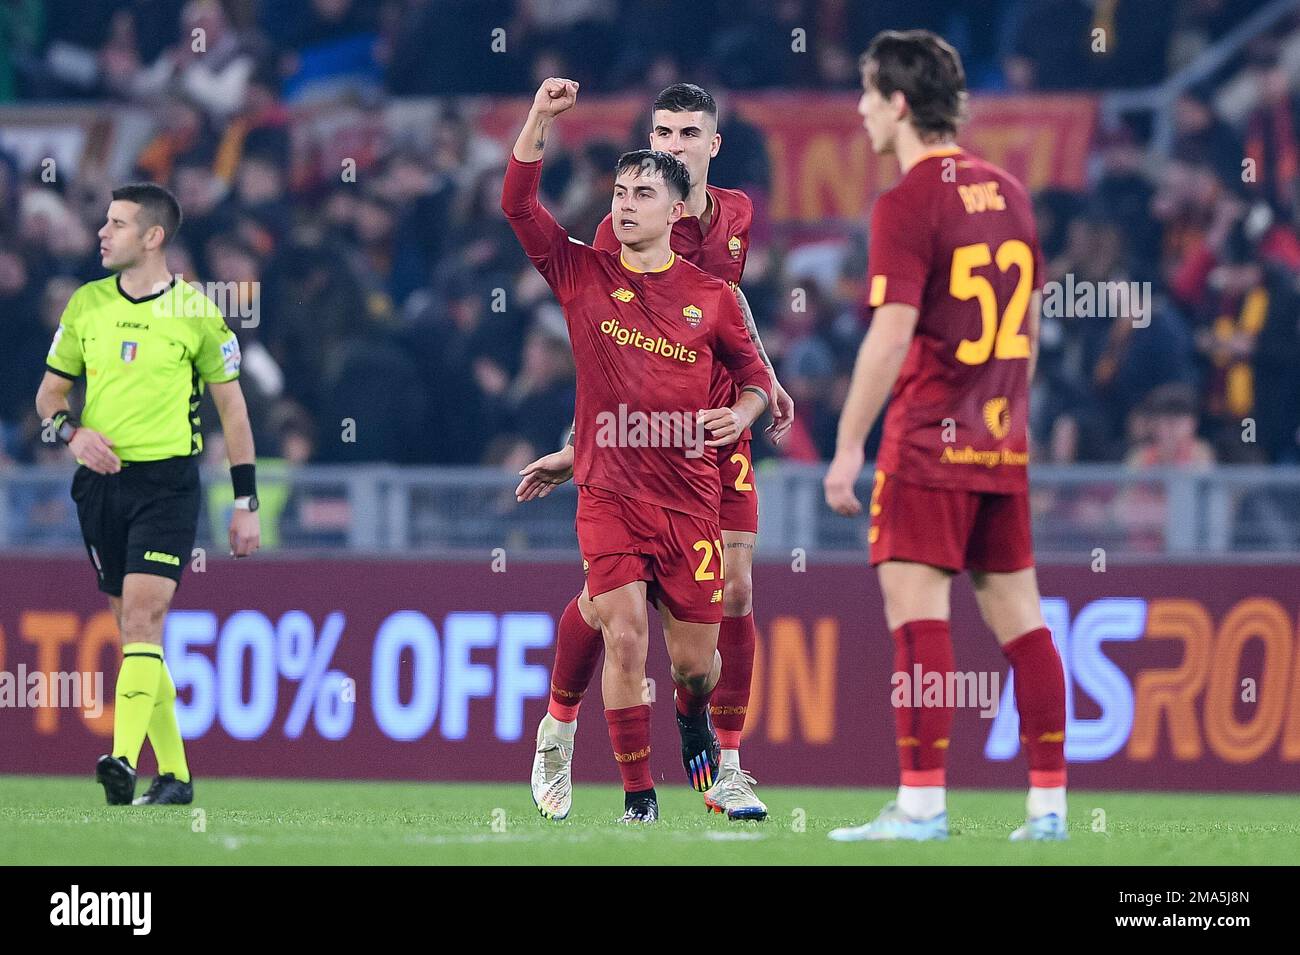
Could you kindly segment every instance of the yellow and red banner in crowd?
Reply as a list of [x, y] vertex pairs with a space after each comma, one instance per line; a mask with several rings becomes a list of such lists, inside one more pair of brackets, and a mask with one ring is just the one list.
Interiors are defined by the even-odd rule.
[[[772, 222], [813, 224], [838, 219], [865, 221], [874, 197], [897, 182], [899, 168], [892, 158], [882, 159], [873, 153], [857, 110], [858, 97], [851, 93], [733, 93], [722, 104], [762, 132], [770, 168], [769, 212]], [[983, 158], [1007, 169], [1033, 191], [1049, 187], [1079, 190], [1086, 185], [1088, 153], [1097, 122], [1097, 99], [1086, 94], [1004, 96], [984, 95], [971, 99], [970, 118], [958, 142]], [[551, 142], [570, 148], [594, 140], [605, 140], [625, 149], [641, 115], [644, 119], [644, 138], [634, 141], [637, 147], [648, 144], [650, 116], [648, 101], [633, 97], [600, 98], [585, 98], [556, 125]], [[510, 148], [528, 110], [528, 99], [481, 100], [473, 115], [475, 128]]]

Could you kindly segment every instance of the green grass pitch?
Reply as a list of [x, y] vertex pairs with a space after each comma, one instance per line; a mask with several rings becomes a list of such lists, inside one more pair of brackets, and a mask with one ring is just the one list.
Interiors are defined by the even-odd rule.
[[655, 827], [629, 828], [615, 824], [623, 802], [616, 786], [578, 785], [572, 816], [559, 824], [542, 819], [532, 805], [526, 784], [441, 784], [197, 779], [194, 807], [105, 807], [101, 789], [88, 778], [0, 776], [0, 861], [10, 864], [652, 864], [680, 864], [685, 850], [694, 864], [1054, 864], [1071, 865], [1292, 864], [1300, 855], [1300, 796], [1071, 792], [1069, 842], [1053, 844], [1009, 844], [1006, 835], [1021, 821], [1023, 793], [955, 790], [949, 794], [951, 840], [927, 844], [833, 844], [825, 837], [829, 828], [863, 821], [891, 797], [886, 790], [761, 787], [771, 814], [765, 823], [734, 823], [704, 810], [700, 796], [668, 782], [659, 787], [663, 819]]

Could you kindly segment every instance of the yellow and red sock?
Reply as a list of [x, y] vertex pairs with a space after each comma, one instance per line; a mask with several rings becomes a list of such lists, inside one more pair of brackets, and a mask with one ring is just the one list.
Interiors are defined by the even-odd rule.
[[709, 708], [721, 748], [725, 750], [739, 750], [750, 698], [756, 639], [756, 631], [752, 612], [740, 617], [724, 617], [721, 622], [718, 639], [718, 649], [722, 662], [721, 675], [713, 693]]
[[591, 628], [583, 618], [578, 606], [578, 597], [574, 596], [562, 613], [557, 630], [556, 655], [552, 670], [550, 699], [547, 710], [554, 719], [567, 723], [576, 719], [582, 699], [595, 673], [603, 648], [603, 638], [600, 630]]
[[651, 708], [647, 703], [618, 709], [606, 709], [605, 714], [614, 755], [619, 767], [625, 792], [641, 792], [653, 788], [650, 766], [650, 726]]
[[1019, 636], [1003, 647], [1004, 654], [1010, 662], [1014, 678], [1014, 693], [1020, 720], [1020, 738], [1026, 749], [1028, 759], [1030, 786], [1036, 788], [1053, 788], [1066, 786], [1066, 770], [1064, 747], [1066, 714], [1063, 666], [1049, 629], [1041, 627]]
[[917, 620], [907, 622], [893, 632], [895, 673], [906, 674], [906, 685], [911, 691], [895, 710], [896, 733], [901, 785], [907, 787], [943, 787], [945, 783], [945, 762], [955, 710], [945, 693], [939, 705], [915, 706], [925, 682], [916, 687], [918, 664], [922, 682], [931, 673], [938, 673], [944, 688], [950, 685], [949, 675], [955, 670], [949, 623], [943, 620]]

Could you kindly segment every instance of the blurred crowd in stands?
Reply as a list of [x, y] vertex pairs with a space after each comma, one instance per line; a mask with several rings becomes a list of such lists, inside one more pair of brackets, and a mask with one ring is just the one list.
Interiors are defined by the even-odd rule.
[[[261, 454], [293, 461], [496, 465], [513, 468], [560, 445], [572, 415], [574, 371], [561, 312], [519, 249], [498, 208], [505, 148], [453, 111], [422, 139], [372, 143], [376, 159], [361, 181], [301, 184], [291, 176], [293, 110], [342, 100], [374, 106], [397, 97], [476, 93], [529, 94], [541, 76], [575, 75], [587, 93], [657, 90], [680, 79], [701, 82], [722, 100], [724, 149], [710, 176], [715, 185], [763, 189], [770, 173], [761, 131], [726, 107], [725, 91], [764, 88], [855, 89], [858, 55], [878, 29], [926, 26], [945, 34], [963, 53], [974, 92], [1138, 88], [1162, 81], [1264, 4], [1253, 0], [997, 0], [976, 4], [935, 0], [378, 0], [10, 0], [0, 6], [0, 103], [146, 107], [156, 124], [135, 162], [134, 176], [168, 184], [182, 203], [186, 222], [169, 252], [175, 273], [250, 289], [255, 324], [230, 319], [244, 344], [244, 379]], [[1135, 468], [1300, 460], [1300, 239], [1296, 236], [1300, 165], [1300, 24], [1293, 16], [1255, 39], [1219, 71], [1177, 98], [1170, 158], [1153, 155], [1151, 117], [1133, 114], [1100, 131], [1087, 192], [1046, 191], [1035, 197], [1050, 281], [1151, 283], [1146, 315], [1044, 316], [1033, 425], [1037, 461], [1123, 461]], [[51, 336], [70, 293], [101, 274], [95, 237], [114, 184], [91, 175], [49, 178], [21, 164], [0, 141], [0, 462], [64, 461], [63, 450], [43, 444], [32, 403]], [[815, 461], [831, 456], [839, 409], [863, 326], [861, 303], [867, 244], [860, 228], [840, 275], [815, 278], [799, 270], [800, 248], [760, 222], [744, 286], [780, 378], [797, 402], [799, 425], [781, 450], [762, 445], [756, 454]], [[615, 157], [632, 139], [616, 130], [609, 140], [547, 157], [543, 199], [573, 235], [588, 238], [609, 206]], [[1105, 30], [1113, 56], [1089, 55], [1094, 29]], [[789, 56], [792, 31], [805, 29], [808, 56]]]

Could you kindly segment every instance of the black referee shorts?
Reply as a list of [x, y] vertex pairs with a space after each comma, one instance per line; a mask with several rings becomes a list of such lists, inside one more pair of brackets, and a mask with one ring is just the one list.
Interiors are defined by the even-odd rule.
[[144, 462], [125, 462], [117, 474], [101, 475], [82, 465], [77, 469], [71, 489], [87, 551], [97, 573], [99, 590], [113, 596], [121, 596], [125, 573], [145, 573], [166, 577], [179, 583], [195, 541], [200, 502], [200, 484], [197, 457], [187, 456]]

